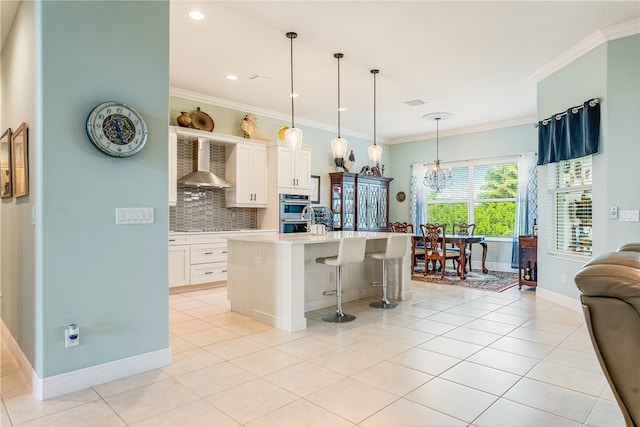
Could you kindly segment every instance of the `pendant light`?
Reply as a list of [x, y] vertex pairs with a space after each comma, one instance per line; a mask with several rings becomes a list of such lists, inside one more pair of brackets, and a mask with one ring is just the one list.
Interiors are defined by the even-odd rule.
[[436, 121], [436, 159], [434, 167], [432, 170], [426, 170], [423, 183], [427, 187], [429, 187], [437, 193], [439, 193], [447, 187], [453, 184], [451, 169], [447, 172], [446, 172], [440, 168], [439, 149], [439, 124], [440, 120], [445, 120], [452, 117], [452, 113], [437, 112], [439, 113], [431, 113], [423, 116], [424, 119]]
[[340, 131], [340, 117], [341, 113], [340, 96], [340, 60], [344, 55], [341, 53], [335, 53], [333, 57], [337, 59], [337, 85], [338, 114], [338, 120], [337, 125], [338, 133], [337, 138], [334, 138], [331, 142], [331, 148], [335, 163], [337, 167], [343, 167], [344, 163], [344, 158], [346, 154], [347, 146], [347, 139], [341, 138]]
[[373, 82], [374, 80], [373, 89], [373, 145], [369, 146], [367, 150], [368, 154], [369, 162], [374, 165], [378, 166], [381, 160], [382, 152], [382, 147], [377, 145], [376, 140], [376, 77], [379, 72], [378, 68], [370, 70], [373, 75]]
[[287, 32], [286, 37], [291, 41], [290, 54], [290, 70], [291, 90], [290, 94], [291, 100], [291, 127], [285, 131], [284, 136], [286, 142], [290, 149], [301, 149], [303, 133], [301, 129], [295, 127], [294, 116], [294, 98], [297, 96], [294, 91], [293, 68], [293, 39], [297, 38], [297, 33], [293, 32]]

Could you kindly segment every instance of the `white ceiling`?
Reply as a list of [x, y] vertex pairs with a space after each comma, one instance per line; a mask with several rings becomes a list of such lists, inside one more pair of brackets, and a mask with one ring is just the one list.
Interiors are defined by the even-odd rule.
[[[612, 26], [637, 20], [632, 26], [640, 32], [640, 1], [580, 1], [512, 1], [508, 2], [456, 1], [202, 1], [171, 0], [171, 58], [170, 79], [172, 87], [225, 100], [248, 111], [282, 118], [284, 124], [290, 121], [290, 42], [284, 33], [295, 30], [299, 36], [294, 41], [294, 86], [300, 97], [295, 100], [296, 122], [337, 131], [337, 63], [332, 54], [341, 51], [341, 106], [348, 109], [340, 115], [342, 134], [369, 137], [373, 134], [373, 78], [369, 69], [380, 68], [377, 80], [377, 141], [399, 142], [434, 134], [435, 123], [421, 118], [427, 113], [441, 111], [453, 112], [453, 118], [440, 124], [441, 135], [457, 130], [533, 122], [536, 114], [536, 84], [531, 78], [554, 60], [595, 34]], [[206, 15], [204, 21], [195, 21], [186, 16], [190, 9], [198, 9]], [[407, 106], [404, 102], [421, 98], [426, 104], [416, 107]], [[224, 76], [231, 73], [239, 77], [238, 81], [227, 81]]]
[[[290, 123], [290, 43], [284, 33], [295, 30], [299, 36], [294, 41], [295, 92], [301, 94], [295, 101], [296, 121], [337, 132], [337, 62], [333, 54], [341, 51], [341, 106], [348, 109], [340, 115], [342, 134], [371, 138], [373, 133], [373, 78], [369, 69], [380, 68], [377, 80], [377, 140], [392, 143], [433, 136], [436, 123], [421, 119], [427, 113], [442, 111], [454, 113], [453, 119], [441, 123], [440, 134], [534, 122], [536, 114], [536, 85], [532, 77], [539, 75], [563, 57], [582, 52], [614, 34], [622, 27], [626, 33], [640, 32], [640, 1], [630, 1], [310, 1], [207, 1], [171, 0], [170, 26], [170, 83], [172, 88], [218, 99], [237, 108], [282, 119], [284, 124]], [[1, 31], [3, 44], [19, 2], [2, 0], [0, 4]], [[194, 21], [186, 15], [192, 9], [200, 10], [206, 14], [204, 21]], [[412, 107], [404, 103], [416, 99], [425, 101], [424, 105]], [[231, 72], [240, 78], [232, 82], [224, 78]]]

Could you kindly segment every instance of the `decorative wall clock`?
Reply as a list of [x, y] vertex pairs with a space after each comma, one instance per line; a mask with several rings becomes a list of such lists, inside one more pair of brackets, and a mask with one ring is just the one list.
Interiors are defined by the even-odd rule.
[[96, 106], [89, 115], [86, 122], [86, 128], [89, 139], [97, 149], [106, 154], [115, 157], [128, 157], [140, 152], [147, 142], [148, 133], [146, 123], [140, 114], [133, 108], [118, 102], [105, 102]]

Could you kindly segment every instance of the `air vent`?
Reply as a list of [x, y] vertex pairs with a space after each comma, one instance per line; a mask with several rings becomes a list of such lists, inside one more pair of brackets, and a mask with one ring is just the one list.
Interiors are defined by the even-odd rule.
[[414, 107], [422, 105], [424, 105], [426, 102], [422, 100], [418, 99], [413, 99], [415, 100], [406, 101], [405, 104], [410, 105], [408, 106]]

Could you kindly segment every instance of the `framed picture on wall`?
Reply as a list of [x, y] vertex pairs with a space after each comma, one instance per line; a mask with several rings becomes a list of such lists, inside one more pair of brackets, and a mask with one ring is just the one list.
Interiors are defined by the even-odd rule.
[[12, 196], [12, 182], [11, 175], [12, 177], [11, 162], [11, 129], [9, 128], [4, 132], [0, 138], [0, 198], [7, 198]]
[[311, 187], [310, 202], [313, 204], [319, 204], [320, 202], [320, 176], [311, 175]]
[[28, 128], [27, 124], [23, 122], [11, 135], [12, 172], [13, 186], [13, 194], [16, 198], [28, 195], [29, 186], [28, 177]]

